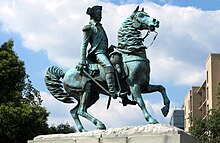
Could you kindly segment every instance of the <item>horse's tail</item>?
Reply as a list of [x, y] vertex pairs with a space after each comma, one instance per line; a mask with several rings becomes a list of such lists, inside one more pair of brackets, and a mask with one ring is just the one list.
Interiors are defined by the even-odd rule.
[[50, 92], [56, 99], [65, 103], [74, 103], [74, 102], [71, 97], [69, 97], [67, 93], [63, 90], [62, 81], [59, 81], [61, 80], [59, 79], [64, 77], [65, 73], [62, 69], [56, 66], [50, 66], [52, 67], [48, 67], [45, 75], [45, 83], [47, 88]]

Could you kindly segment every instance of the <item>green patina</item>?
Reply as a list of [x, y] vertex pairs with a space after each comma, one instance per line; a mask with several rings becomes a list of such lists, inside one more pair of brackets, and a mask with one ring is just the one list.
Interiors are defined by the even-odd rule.
[[[122, 103], [125, 107], [127, 104], [138, 105], [142, 111], [145, 119], [152, 124], [158, 123], [159, 122], [148, 113], [142, 95], [142, 93], [160, 92], [163, 98], [163, 102], [165, 106], [161, 109], [164, 116], [167, 116], [169, 110], [170, 102], [165, 89], [162, 85], [154, 85], [150, 84], [150, 63], [146, 55], [146, 47], [144, 44], [144, 38], [141, 37], [141, 30], [147, 30], [150, 32], [154, 32], [156, 28], [159, 28], [159, 21], [149, 16], [143, 9], [139, 11], [139, 7], [137, 7], [133, 13], [123, 22], [118, 32], [118, 45], [108, 48], [108, 39], [104, 29], [101, 24], [101, 17], [102, 6], [96, 6], [87, 9], [87, 14], [90, 15], [90, 23], [82, 28], [83, 34], [83, 39], [81, 47], [81, 60], [78, 66], [72, 68], [65, 72], [61, 68], [54, 66], [49, 67], [45, 76], [45, 82], [48, 89], [55, 98], [65, 103], [73, 103], [75, 99], [78, 103], [70, 112], [80, 132], [86, 131], [83, 126], [78, 116], [84, 117], [93, 123], [99, 129], [106, 129], [105, 125], [100, 121], [87, 112], [87, 109], [99, 99], [99, 94], [103, 94], [109, 96], [108, 106], [110, 105], [111, 97], [116, 98], [118, 97], [122, 99]], [[132, 101], [127, 97], [132, 95]], [[61, 82], [60, 78], [64, 79]]]

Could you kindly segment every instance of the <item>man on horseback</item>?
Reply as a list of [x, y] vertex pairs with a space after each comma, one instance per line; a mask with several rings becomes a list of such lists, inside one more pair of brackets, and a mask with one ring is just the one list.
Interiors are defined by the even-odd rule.
[[[102, 17], [102, 6], [95, 6], [91, 8], [88, 8], [86, 13], [90, 16], [90, 23], [82, 28], [83, 34], [83, 39], [81, 49], [81, 59], [80, 63], [77, 67], [73, 67], [65, 72], [65, 71], [58, 67], [52, 66], [48, 68], [45, 77], [45, 84], [52, 95], [57, 99], [65, 103], [73, 103], [73, 98], [77, 100], [77, 104], [70, 112], [80, 132], [86, 131], [80, 121], [79, 116], [86, 118], [91, 122], [99, 129], [106, 129], [105, 124], [87, 112], [87, 109], [94, 104], [99, 98], [99, 94], [109, 95], [107, 110], [109, 106], [111, 97], [115, 98], [119, 96], [122, 100], [123, 105], [131, 104], [133, 105], [138, 104], [147, 122], [151, 124], [159, 123], [158, 121], [151, 116], [147, 109], [142, 96], [142, 93], [160, 92], [163, 98], [164, 107], [161, 110], [165, 117], [169, 113], [170, 101], [166, 93], [166, 89], [161, 85], [154, 85], [150, 84], [150, 68], [149, 61], [146, 56], [146, 47], [143, 41], [148, 34], [143, 38], [141, 38], [141, 30], [148, 30], [152, 32], [159, 27], [159, 21], [149, 16], [143, 9], [140, 11], [138, 6], [133, 13], [126, 18], [118, 32], [118, 46], [108, 48], [108, 38], [100, 22]], [[128, 94], [132, 95], [133, 101], [128, 99]], [[88, 55], [87, 52], [87, 47], [89, 43], [91, 46], [88, 50]], [[124, 94], [118, 91], [129, 92]], [[109, 87], [109, 91], [105, 89]], [[111, 50], [112, 48], [118, 51]], [[127, 68], [120, 68], [125, 66]], [[115, 83], [116, 80], [117, 86]]]
[[[132, 101], [130, 101], [127, 97], [127, 93], [122, 93], [116, 90], [115, 80], [114, 73], [114, 69], [112, 65], [107, 56], [108, 46], [108, 39], [104, 29], [102, 26], [101, 22], [102, 14], [102, 6], [94, 6], [91, 8], [89, 7], [86, 12], [86, 14], [90, 15], [90, 20], [88, 25], [84, 26], [82, 30], [83, 32], [83, 38], [81, 48], [81, 57], [80, 66], [85, 67], [87, 63], [86, 64], [86, 60], [90, 63], [96, 62], [105, 68], [106, 80], [109, 91], [109, 92], [113, 98], [121, 97], [123, 105], [130, 104], [136, 104], [136, 102]], [[87, 48], [88, 44], [92, 45], [91, 46], [88, 51], [88, 53], [86, 56]]]

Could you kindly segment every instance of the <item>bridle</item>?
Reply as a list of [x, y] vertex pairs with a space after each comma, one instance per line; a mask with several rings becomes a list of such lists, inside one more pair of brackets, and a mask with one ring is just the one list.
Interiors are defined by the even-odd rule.
[[[147, 49], [152, 45], [153, 45], [154, 42], [158, 35], [158, 32], [154, 31], [152, 31], [156, 34], [155, 35], [152, 41], [149, 45], [144, 48]], [[145, 39], [148, 35], [149, 37], [150, 32], [153, 32], [149, 30], [148, 30], [146, 34], [142, 39], [143, 43]]]
[[[144, 48], [147, 49], [152, 45], [153, 45], [154, 42], [158, 35], [158, 31], [157, 33], [154, 29], [154, 31], [149, 30], [151, 29], [149, 28], [146, 34], [146, 35], [140, 40], [144, 42], [145, 39], [149, 36], [150, 32], [154, 32], [155, 34], [155, 35], [152, 41], [149, 45]], [[137, 15], [136, 17], [134, 13], [133, 18], [138, 24], [139, 26], [139, 28], [144, 24], [142, 23], [138, 20]], [[138, 29], [138, 27], [134, 27], [137, 29]], [[148, 24], [147, 26], [149, 27]]]

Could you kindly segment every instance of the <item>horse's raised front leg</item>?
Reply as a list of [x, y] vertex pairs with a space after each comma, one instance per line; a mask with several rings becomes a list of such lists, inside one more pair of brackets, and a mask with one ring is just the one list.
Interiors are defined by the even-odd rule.
[[165, 117], [166, 117], [169, 111], [170, 105], [170, 101], [166, 93], [166, 89], [161, 85], [155, 85], [147, 84], [149, 85], [145, 87], [144, 92], [147, 93], [158, 92], [156, 91], [160, 92], [163, 98], [163, 102], [165, 106], [161, 109], [162, 112]]
[[91, 88], [91, 83], [87, 83], [85, 89], [83, 90], [85, 90], [80, 100], [80, 103], [79, 108], [77, 112], [78, 115], [80, 115], [85, 118], [92, 122], [95, 126], [96, 124], [97, 129], [105, 130], [106, 128], [104, 124], [100, 121], [91, 115], [87, 112], [87, 108], [88, 108], [92, 105], [99, 99], [98, 96], [95, 96], [90, 94]]
[[154, 124], [159, 122], [151, 116], [148, 112], [145, 105], [144, 101], [141, 95], [141, 93], [140, 86], [136, 84], [132, 85], [134, 86], [130, 86], [130, 89], [133, 96], [135, 100], [138, 104], [138, 105], [141, 109], [143, 113], [146, 120], [147, 121], [151, 124]]

